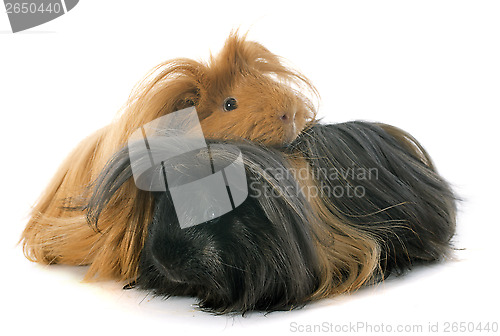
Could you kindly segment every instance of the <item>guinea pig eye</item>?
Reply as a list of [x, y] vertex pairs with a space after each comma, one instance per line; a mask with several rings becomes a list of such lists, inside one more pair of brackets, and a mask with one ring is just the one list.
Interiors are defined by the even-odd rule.
[[235, 110], [238, 106], [237, 101], [236, 99], [232, 97], [227, 97], [229, 98], [226, 98], [223, 105], [224, 111], [230, 111]]

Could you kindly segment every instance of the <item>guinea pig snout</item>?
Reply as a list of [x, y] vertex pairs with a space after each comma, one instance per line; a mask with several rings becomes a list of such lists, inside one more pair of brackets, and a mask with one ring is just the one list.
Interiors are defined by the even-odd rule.
[[282, 128], [284, 132], [284, 136], [283, 141], [286, 143], [293, 141], [296, 137], [299, 130], [298, 131], [297, 108], [292, 107], [282, 112], [278, 113], [279, 118], [282, 124]]
[[278, 113], [279, 118], [282, 122], [286, 124], [290, 124], [294, 122], [295, 121], [296, 111], [297, 110], [289, 110], [287, 111], [286, 111]]

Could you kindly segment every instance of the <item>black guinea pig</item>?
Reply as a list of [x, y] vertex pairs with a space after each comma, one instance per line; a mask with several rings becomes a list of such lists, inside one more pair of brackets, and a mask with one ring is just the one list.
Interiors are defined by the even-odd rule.
[[[226, 150], [228, 142], [208, 140], [210, 152], [193, 153], [172, 163], [165, 162], [151, 169], [150, 176], [171, 185], [180, 185], [199, 173], [198, 169], [209, 165], [220, 168], [230, 166], [241, 152], [248, 194], [245, 200], [231, 211], [205, 222], [183, 227], [181, 218], [190, 217], [191, 210], [214, 212], [210, 189], [198, 189], [196, 197], [202, 200], [197, 207], [185, 207], [182, 214], [176, 206], [172, 189], [153, 192], [155, 199], [153, 221], [149, 223], [140, 259], [138, 277], [131, 283], [162, 296], [187, 296], [198, 297], [200, 309], [216, 313], [286, 310], [302, 306], [309, 301], [351, 291], [384, 278], [393, 271], [403, 272], [418, 263], [441, 260], [450, 254], [452, 238], [455, 230], [455, 197], [448, 184], [436, 171], [428, 155], [420, 144], [407, 133], [388, 125], [360, 122], [330, 125], [316, 125], [307, 130], [287, 148], [269, 148], [247, 141], [231, 142], [238, 150]], [[133, 175], [133, 163], [130, 159], [130, 151], [147, 163], [151, 153], [130, 147], [117, 153], [102, 173], [87, 208], [92, 222], [97, 223], [102, 208], [112, 205], [113, 194]], [[176, 170], [180, 183], [165, 180], [165, 171]], [[172, 144], [159, 139], [151, 148], [160, 152]]]

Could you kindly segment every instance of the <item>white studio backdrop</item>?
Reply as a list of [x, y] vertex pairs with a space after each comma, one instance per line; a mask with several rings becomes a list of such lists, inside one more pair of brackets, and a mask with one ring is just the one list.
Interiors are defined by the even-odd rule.
[[[456, 322], [498, 322], [498, 239], [500, 220], [496, 214], [498, 206], [498, 128], [500, 104], [500, 3], [496, 1], [305, 1], [298, 2], [236, 1], [83, 1], [62, 17], [25, 31], [13, 34], [7, 16], [0, 4], [0, 86], [2, 206], [3, 306], [2, 328], [16, 335], [115, 334], [169, 334], [257, 333], [296, 334], [312, 325], [333, 325], [371, 324], [377, 330], [343, 329], [338, 334], [371, 334], [380, 331], [381, 325], [404, 326], [421, 325], [428, 334], [445, 334], [444, 324]], [[168, 59], [182, 57], [207, 60], [210, 52], [217, 53], [230, 31], [237, 28], [287, 60], [312, 80], [320, 94], [319, 115], [325, 123], [358, 120], [381, 121], [404, 129], [416, 137], [431, 154], [441, 174], [450, 181], [461, 198], [456, 241], [458, 261], [418, 269], [404, 276], [352, 294], [313, 303], [300, 310], [268, 314], [253, 313], [246, 316], [213, 316], [194, 309], [195, 299], [175, 298], [164, 301], [138, 291], [121, 291], [121, 284], [110, 282], [82, 283], [85, 267], [43, 266], [26, 261], [17, 243], [30, 209], [63, 159], [80, 140], [111, 121], [136, 83], [155, 65]], [[438, 332], [427, 329], [438, 324]]]

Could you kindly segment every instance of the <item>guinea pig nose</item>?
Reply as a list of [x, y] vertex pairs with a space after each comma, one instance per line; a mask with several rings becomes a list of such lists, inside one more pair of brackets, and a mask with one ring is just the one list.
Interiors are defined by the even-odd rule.
[[295, 117], [295, 113], [293, 112], [287, 112], [289, 111], [282, 113], [279, 118], [281, 118], [279, 119], [285, 123], [289, 123], [294, 121]]

